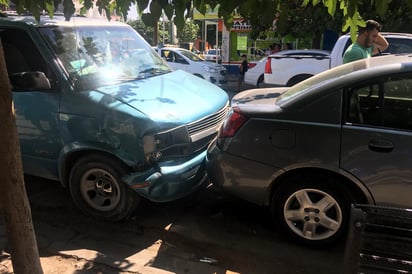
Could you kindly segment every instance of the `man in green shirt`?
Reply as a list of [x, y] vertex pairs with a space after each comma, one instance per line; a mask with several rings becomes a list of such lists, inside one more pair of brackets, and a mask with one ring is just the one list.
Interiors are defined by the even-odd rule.
[[373, 20], [368, 20], [365, 27], [359, 29], [358, 36], [355, 43], [348, 47], [344, 54], [343, 59], [343, 64], [357, 60], [368, 58], [383, 51], [387, 49], [389, 45], [386, 39], [379, 33], [381, 29], [381, 25], [377, 22]]

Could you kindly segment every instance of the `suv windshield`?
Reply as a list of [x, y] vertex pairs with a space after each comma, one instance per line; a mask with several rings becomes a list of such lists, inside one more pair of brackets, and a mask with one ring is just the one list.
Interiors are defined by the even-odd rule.
[[205, 60], [203, 59], [199, 56], [187, 50], [178, 50], [182, 55], [186, 57], [192, 61], [197, 62], [202, 62]]
[[166, 65], [163, 61], [137, 33], [131, 28], [120, 26], [96, 26], [52, 26], [42, 27], [39, 29], [64, 67], [72, 81], [82, 88], [99, 86], [150, 77], [172, 71], [167, 64]]

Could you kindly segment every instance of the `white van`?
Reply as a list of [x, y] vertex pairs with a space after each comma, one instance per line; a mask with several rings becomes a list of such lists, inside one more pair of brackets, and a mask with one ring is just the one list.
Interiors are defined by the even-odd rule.
[[206, 80], [221, 87], [225, 87], [227, 84], [227, 77], [228, 73], [226, 68], [222, 65], [205, 61], [204, 59], [190, 51], [182, 48], [166, 47], [161, 48], [156, 49], [160, 56], [164, 58], [171, 67], [175, 70], [180, 69], [186, 71]]

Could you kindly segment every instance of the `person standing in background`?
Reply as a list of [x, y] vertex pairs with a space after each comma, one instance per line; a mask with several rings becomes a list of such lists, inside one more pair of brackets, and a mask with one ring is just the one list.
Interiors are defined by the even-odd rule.
[[273, 54], [281, 51], [281, 45], [278, 43], [274, 43], [273, 45], [273, 49], [271, 53]]
[[292, 50], [293, 48], [292, 43], [288, 43], [284, 44], [283, 50]]
[[387, 49], [389, 45], [386, 39], [379, 33], [381, 29], [381, 25], [377, 22], [373, 20], [368, 20], [365, 27], [359, 29], [358, 35], [356, 41], [351, 45], [348, 48], [345, 52], [343, 58], [343, 64], [358, 60], [368, 58], [381, 52]]
[[242, 62], [239, 68], [240, 72], [240, 74], [238, 82], [238, 91], [240, 91], [241, 86], [244, 80], [245, 73], [246, 73], [248, 69], [248, 65], [247, 56], [248, 55], [244, 54], [240, 57], [242, 58]]

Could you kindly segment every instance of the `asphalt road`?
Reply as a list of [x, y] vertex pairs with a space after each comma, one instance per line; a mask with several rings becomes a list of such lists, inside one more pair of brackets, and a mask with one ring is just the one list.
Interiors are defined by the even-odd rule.
[[209, 273], [317, 273], [338, 273], [343, 265], [344, 243], [325, 249], [312, 249], [300, 246], [287, 239], [271, 222], [267, 209], [256, 206], [226, 195], [213, 187], [204, 189], [186, 198], [175, 202], [160, 204], [144, 201], [130, 220], [119, 223], [105, 223], [89, 218], [75, 208], [68, 193], [56, 182], [25, 176], [26, 187], [32, 210], [33, 221], [40, 251], [43, 256], [59, 255], [94, 262], [113, 270], [98, 272], [88, 262], [84, 267], [92, 271], [81, 270], [67, 273], [194, 273], [198, 274]]

